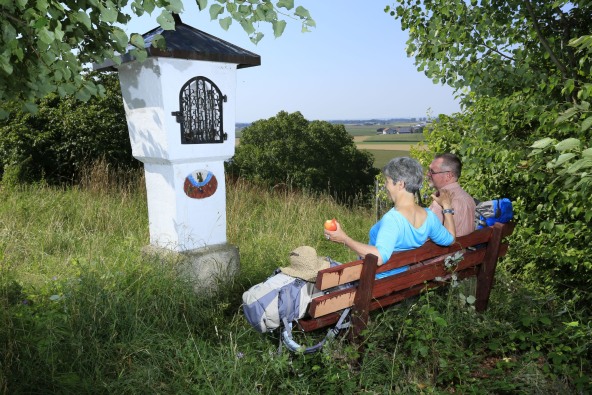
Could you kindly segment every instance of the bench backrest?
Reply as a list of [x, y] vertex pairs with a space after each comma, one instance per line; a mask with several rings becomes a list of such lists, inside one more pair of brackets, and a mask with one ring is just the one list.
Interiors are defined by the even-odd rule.
[[[444, 264], [446, 258], [458, 251], [463, 251], [463, 258], [454, 270], [459, 279], [479, 275], [481, 265], [488, 265], [489, 269], [481, 276], [492, 276], [498, 257], [506, 255], [508, 244], [501, 242], [503, 238], [511, 234], [515, 223], [499, 224], [484, 228], [459, 238], [450, 247], [441, 247], [429, 241], [419, 248], [412, 250], [394, 253], [386, 263], [372, 271], [370, 279], [361, 279], [373, 282], [367, 292], [371, 292], [370, 310], [387, 306], [419, 293], [423, 288], [441, 286], [435, 279], [439, 277], [444, 278], [451, 274]], [[314, 327], [322, 327], [326, 321], [328, 325], [334, 321], [338, 311], [353, 305], [358, 291], [358, 285], [348, 288], [329, 292], [312, 300], [308, 311], [311, 318], [317, 321]], [[364, 260], [359, 260], [323, 270], [318, 273], [316, 284], [317, 289], [324, 291], [337, 286], [360, 280], [365, 262], [371, 264], [370, 260], [376, 261], [376, 257], [371, 255]], [[407, 271], [393, 276], [374, 280], [376, 274], [403, 266], [410, 266]], [[477, 309], [485, 309], [490, 290], [481, 290], [482, 295], [476, 295], [481, 305]], [[493, 280], [485, 278], [486, 281]]]

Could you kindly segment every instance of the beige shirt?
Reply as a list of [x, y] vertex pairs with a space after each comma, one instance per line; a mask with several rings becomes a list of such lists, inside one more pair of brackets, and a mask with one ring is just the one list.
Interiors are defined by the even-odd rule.
[[[452, 202], [452, 207], [455, 211], [454, 218], [456, 233], [456, 237], [458, 237], [469, 234], [475, 230], [475, 201], [468, 193], [461, 188], [457, 181], [441, 188], [447, 190], [453, 195]], [[434, 201], [429, 207], [434, 212], [441, 222], [443, 221], [442, 207]]]

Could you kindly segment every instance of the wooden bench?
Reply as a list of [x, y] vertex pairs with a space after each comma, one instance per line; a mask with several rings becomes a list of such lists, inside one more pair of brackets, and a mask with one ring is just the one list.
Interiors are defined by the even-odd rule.
[[[306, 332], [322, 328], [337, 323], [341, 310], [352, 306], [352, 326], [350, 335], [356, 343], [361, 344], [360, 332], [367, 327], [370, 311], [383, 308], [418, 294], [423, 290], [441, 286], [446, 283], [439, 279], [451, 275], [450, 270], [445, 267], [445, 258], [461, 250], [464, 256], [454, 270], [459, 280], [473, 276], [477, 278], [475, 309], [479, 312], [486, 310], [491, 290], [498, 258], [504, 256], [508, 249], [508, 243], [503, 239], [513, 232], [515, 224], [511, 222], [506, 224], [497, 223], [459, 238], [450, 247], [441, 247], [429, 241], [418, 249], [393, 253], [390, 259], [382, 266], [377, 267], [377, 256], [369, 255], [362, 259], [320, 271], [317, 277], [316, 286], [321, 292], [329, 289], [326, 293], [313, 299], [309, 306], [307, 316], [299, 320], [300, 328]], [[405, 272], [381, 279], [375, 279], [375, 274], [408, 265], [409, 269]], [[337, 290], [330, 289], [353, 281], [358, 281], [353, 287]]]

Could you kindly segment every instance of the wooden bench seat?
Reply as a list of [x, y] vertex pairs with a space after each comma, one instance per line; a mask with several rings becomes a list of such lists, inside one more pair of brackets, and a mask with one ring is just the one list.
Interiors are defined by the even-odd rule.
[[[377, 257], [369, 254], [363, 259], [319, 271], [315, 286], [325, 294], [314, 298], [309, 305], [307, 316], [298, 321], [301, 329], [305, 331], [313, 331], [336, 323], [340, 316], [340, 311], [352, 306], [352, 329], [350, 333], [355, 340], [359, 340], [360, 332], [367, 327], [369, 311], [383, 308], [418, 294], [427, 288], [439, 287], [447, 283], [440, 280], [452, 274], [445, 266], [445, 258], [461, 250], [463, 257], [454, 270], [459, 279], [475, 276], [477, 281], [475, 309], [480, 313], [487, 308], [498, 258], [504, 256], [508, 249], [508, 243], [502, 240], [513, 232], [514, 223], [498, 224], [481, 229], [459, 238], [450, 247], [440, 247], [429, 241], [419, 248], [407, 251], [393, 253], [390, 259], [382, 266], [377, 267]], [[376, 274], [404, 266], [409, 266], [408, 271], [380, 279], [375, 279]], [[334, 288], [351, 282], [356, 282], [353, 286], [343, 289]]]

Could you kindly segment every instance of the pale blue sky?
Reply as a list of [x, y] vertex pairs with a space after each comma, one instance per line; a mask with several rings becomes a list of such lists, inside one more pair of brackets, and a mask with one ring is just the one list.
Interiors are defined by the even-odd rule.
[[[215, 20], [211, 22], [207, 11], [199, 12], [194, 1], [184, 1], [185, 9], [181, 17], [184, 23], [260, 55], [262, 65], [237, 70], [237, 95], [236, 122], [249, 122], [274, 116], [280, 111], [300, 111], [307, 120], [335, 120], [434, 116], [459, 112], [459, 104], [455, 99], [451, 88], [435, 84], [414, 66], [412, 58], [408, 58], [405, 51], [407, 32], [401, 31], [399, 22], [383, 11], [389, 0], [295, 0], [296, 4], [308, 9], [317, 26], [308, 33], [302, 33], [300, 23], [290, 19], [283, 35], [275, 39], [271, 27], [263, 26], [262, 31], [266, 36], [256, 45], [252, 44], [238, 23], [234, 21], [228, 31], [224, 31]], [[159, 12], [155, 11], [152, 16], [134, 17], [125, 30], [129, 32], [144, 33], [157, 26], [156, 18]]]

